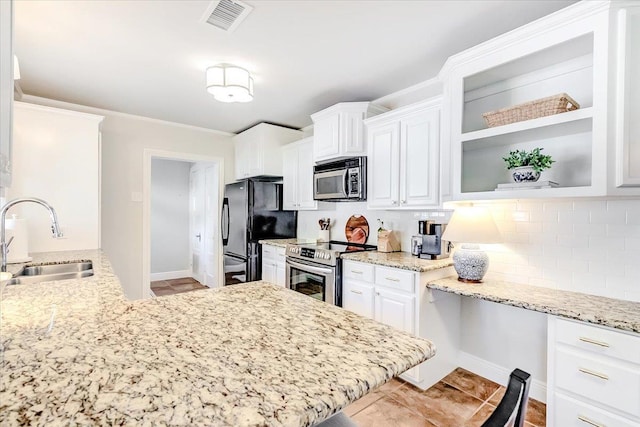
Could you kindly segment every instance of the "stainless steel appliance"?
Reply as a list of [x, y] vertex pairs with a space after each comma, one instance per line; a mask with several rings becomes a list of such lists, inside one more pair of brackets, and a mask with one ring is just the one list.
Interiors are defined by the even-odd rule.
[[224, 261], [225, 285], [257, 280], [261, 279], [261, 253], [258, 242], [259, 239], [287, 238], [296, 237], [297, 219], [297, 211], [282, 211], [282, 184], [253, 180], [245, 180], [226, 185], [222, 210], [222, 230]]
[[316, 165], [314, 167], [314, 199], [325, 201], [362, 201], [366, 200], [366, 157], [357, 157]]
[[450, 257], [451, 243], [442, 239], [442, 236], [446, 228], [446, 224], [440, 224], [433, 221], [426, 221], [426, 229], [422, 229], [425, 233], [422, 236], [422, 242], [420, 258], [435, 260]]
[[372, 245], [358, 244], [334, 241], [326, 243], [295, 245], [286, 245], [286, 286], [293, 290], [337, 306], [342, 306], [342, 266], [340, 255], [348, 252], [368, 250], [374, 250], [378, 248]]

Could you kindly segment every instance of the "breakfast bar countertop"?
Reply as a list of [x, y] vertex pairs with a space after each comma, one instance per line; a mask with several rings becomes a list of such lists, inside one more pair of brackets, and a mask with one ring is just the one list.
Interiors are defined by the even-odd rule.
[[137, 301], [125, 301], [118, 280], [101, 251], [79, 251], [35, 258], [34, 262], [67, 259], [92, 259], [96, 275], [85, 279], [5, 287], [2, 291], [0, 328], [2, 359], [0, 378], [0, 425], [20, 425], [31, 424], [132, 425], [309, 426], [327, 418], [393, 377], [433, 356], [436, 348], [430, 342], [284, 288], [263, 282], [256, 282]]
[[527, 309], [540, 312], [617, 329], [630, 332], [640, 333], [640, 303], [575, 292], [553, 289], [543, 287], [485, 279], [481, 284], [472, 284], [458, 281], [456, 277], [449, 277], [444, 279], [434, 280], [427, 284], [428, 288]]

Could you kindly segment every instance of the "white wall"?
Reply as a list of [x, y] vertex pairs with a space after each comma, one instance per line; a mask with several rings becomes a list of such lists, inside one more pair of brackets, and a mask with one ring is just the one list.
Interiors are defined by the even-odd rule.
[[28, 220], [28, 251], [32, 252], [95, 249], [100, 247], [100, 153], [99, 149], [100, 139], [99, 128], [102, 116], [16, 102], [14, 112], [13, 182], [6, 192], [8, 200], [20, 197], [37, 197], [45, 200], [55, 209], [64, 237], [56, 239], [52, 238], [50, 217], [48, 211], [41, 206], [31, 203], [20, 204], [9, 210], [9, 215], [16, 214]]
[[162, 159], [152, 159], [151, 168], [151, 216], [150, 220], [151, 234], [150, 262], [152, 274], [186, 271], [190, 271], [189, 248], [190, 242], [189, 209], [190, 171], [192, 163]]

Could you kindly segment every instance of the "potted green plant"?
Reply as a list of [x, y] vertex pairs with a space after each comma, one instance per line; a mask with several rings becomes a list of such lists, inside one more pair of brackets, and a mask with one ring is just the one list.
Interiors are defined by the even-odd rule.
[[538, 180], [542, 171], [549, 168], [555, 162], [550, 155], [541, 154], [542, 148], [536, 148], [531, 151], [521, 150], [510, 151], [508, 156], [502, 158], [506, 163], [507, 170], [512, 170], [512, 177], [515, 182], [534, 182]]

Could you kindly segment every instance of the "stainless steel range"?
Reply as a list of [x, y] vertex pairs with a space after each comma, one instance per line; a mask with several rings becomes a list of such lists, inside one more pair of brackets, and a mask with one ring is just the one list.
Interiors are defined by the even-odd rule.
[[337, 306], [342, 306], [342, 266], [340, 255], [344, 253], [367, 250], [376, 250], [377, 246], [334, 241], [325, 243], [294, 245], [286, 245], [286, 284], [290, 289]]

